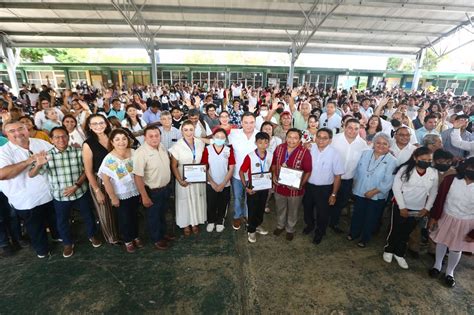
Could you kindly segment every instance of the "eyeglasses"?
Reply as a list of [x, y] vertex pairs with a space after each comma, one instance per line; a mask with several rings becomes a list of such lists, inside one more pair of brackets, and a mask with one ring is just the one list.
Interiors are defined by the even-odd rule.
[[104, 125], [106, 125], [106, 122], [104, 121], [100, 121], [102, 122], [96, 122], [90, 123], [90, 126], [94, 127]]
[[25, 130], [25, 127], [20, 127], [16, 129], [13, 129], [5, 130], [6, 133], [12, 133], [12, 134], [16, 132], [21, 132]]
[[53, 136], [52, 138], [56, 140], [61, 139], [67, 139], [68, 137], [68, 135], [63, 135], [59, 136]]
[[323, 122], [323, 127], [326, 127], [328, 122], [328, 119], [325, 119], [324, 124]]

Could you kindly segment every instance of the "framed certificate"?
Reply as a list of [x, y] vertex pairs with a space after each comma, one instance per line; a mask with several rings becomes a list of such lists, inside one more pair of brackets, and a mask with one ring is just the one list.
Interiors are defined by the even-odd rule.
[[255, 191], [265, 190], [273, 188], [272, 187], [272, 176], [271, 172], [265, 172], [261, 173], [257, 173], [251, 174], [251, 189]]
[[206, 165], [204, 164], [186, 164], [184, 165], [183, 166], [183, 180], [184, 180], [189, 183], [206, 183], [207, 181]]
[[279, 176], [278, 179], [278, 184], [287, 186], [296, 189], [300, 189], [302, 178], [304, 172], [301, 170], [299, 170], [282, 166], [280, 170]]

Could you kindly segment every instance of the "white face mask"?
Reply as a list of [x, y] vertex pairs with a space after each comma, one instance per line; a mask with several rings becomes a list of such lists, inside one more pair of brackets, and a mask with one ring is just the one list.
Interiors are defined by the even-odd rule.
[[260, 111], [260, 115], [263, 117], [266, 117], [268, 115], [268, 111]]

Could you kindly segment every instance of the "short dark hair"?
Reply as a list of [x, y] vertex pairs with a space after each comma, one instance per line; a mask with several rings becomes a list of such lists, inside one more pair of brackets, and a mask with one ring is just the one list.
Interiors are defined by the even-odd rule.
[[250, 117], [250, 116], [254, 118], [255, 118], [255, 115], [252, 113], [248, 111], [244, 112], [242, 116], [242, 121], [244, 117]]
[[258, 132], [255, 137], [255, 141], [261, 140], [265, 140], [270, 141], [270, 137], [267, 133], [263, 132]]
[[207, 105], [206, 106], [206, 112], [210, 111], [208, 110], [212, 108], [217, 109], [215, 104], [209, 104]]
[[151, 102], [150, 107], [161, 108], [161, 103], [159, 101], [155, 100], [154, 100], [152, 101]]
[[198, 109], [194, 108], [192, 110], [191, 108], [188, 112], [188, 117], [191, 116], [200, 116], [200, 111]]
[[473, 170], [474, 168], [474, 157], [471, 157], [465, 160], [461, 163], [459, 165], [456, 169], [457, 173], [457, 178], [459, 179], [463, 179], [465, 176], [466, 169], [470, 169]]
[[286, 137], [287, 137], [289, 133], [294, 132], [296, 132], [298, 135], [300, 140], [302, 136], [302, 135], [301, 131], [299, 129], [295, 128], [290, 128], [286, 133]]
[[149, 125], [145, 127], [144, 130], [144, 136], [146, 136], [147, 132], [153, 130], [158, 130], [161, 136], [161, 131], [157, 125]]
[[65, 132], [66, 135], [69, 135], [69, 133], [65, 127], [63, 126], [59, 126], [52, 128], [50, 132], [50, 135], [52, 138], [55, 131], [60, 131], [58, 130]]
[[433, 160], [447, 159], [453, 159], [454, 157], [454, 156], [451, 152], [441, 149], [437, 149], [433, 154]]
[[429, 122], [427, 121], [431, 119], [435, 119], [439, 118], [437, 116], [433, 114], [430, 114], [426, 116], [425, 115], [424, 122], [425, 123]]
[[359, 125], [360, 125], [360, 121], [356, 118], [352, 118], [348, 119], [345, 123], [344, 126], [347, 127], [349, 123], [355, 123]]
[[318, 135], [322, 132], [326, 132], [331, 140], [333, 137], [333, 133], [331, 129], [327, 128], [321, 128], [317, 131], [316, 135]]

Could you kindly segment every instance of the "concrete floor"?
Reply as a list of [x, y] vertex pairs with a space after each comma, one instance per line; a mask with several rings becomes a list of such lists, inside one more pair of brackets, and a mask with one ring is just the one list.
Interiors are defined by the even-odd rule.
[[[316, 246], [311, 243], [311, 238], [300, 233], [303, 227], [301, 218], [295, 239], [291, 242], [286, 241], [284, 236], [259, 236], [256, 244], [248, 244], [244, 229], [237, 232], [228, 227], [222, 234], [202, 232], [199, 236], [186, 238], [181, 236], [170, 250], [158, 253], [148, 242], [145, 248], [134, 254], [128, 254], [121, 248], [109, 245], [94, 249], [86, 242], [82, 226], [77, 224], [80, 241], [76, 245], [76, 255], [66, 260], [61, 255], [61, 246], [57, 245], [51, 258], [39, 261], [30, 249], [23, 249], [12, 258], [0, 260], [0, 314], [29, 313], [92, 313], [231, 314], [408, 314], [474, 314], [474, 261], [472, 256], [463, 256], [455, 274], [457, 285], [454, 289], [445, 288], [441, 281], [430, 279], [426, 273], [433, 263], [431, 256], [424, 255], [418, 260], [408, 258], [409, 270], [401, 270], [395, 261], [390, 265], [381, 260], [385, 233], [381, 233], [364, 249], [358, 248], [354, 242], [346, 241], [344, 235], [337, 235], [330, 231], [321, 244]], [[275, 227], [274, 213], [265, 215], [264, 226], [271, 230]], [[348, 217], [344, 217], [343, 227], [348, 228]]]

